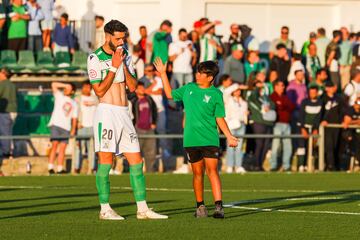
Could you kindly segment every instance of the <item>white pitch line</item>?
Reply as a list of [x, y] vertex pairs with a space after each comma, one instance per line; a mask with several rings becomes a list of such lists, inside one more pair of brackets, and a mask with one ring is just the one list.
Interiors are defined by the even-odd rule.
[[[223, 192], [232, 193], [316, 193], [339, 194], [347, 193], [348, 192], [336, 191], [314, 190], [280, 189], [223, 189]], [[87, 187], [60, 186], [23, 186], [0, 186], [0, 189], [4, 189], [8, 188], [13, 189], [86, 189]], [[183, 189], [179, 188], [174, 189], [168, 188], [152, 188], [150, 187], [145, 189], [148, 191], [173, 192], [193, 192], [193, 189]], [[116, 187], [111, 187], [111, 189], [120, 190], [132, 190], [132, 187], [118, 187], [114, 186]], [[205, 189], [204, 192], [211, 192], [211, 189]], [[352, 192], [352, 194], [360, 194], [360, 192]]]
[[351, 215], [360, 216], [360, 213], [358, 212], [345, 212], [329, 211], [326, 210], [324, 211], [303, 210], [296, 210], [280, 209], [262, 208], [250, 207], [246, 207], [226, 204], [226, 205], [223, 206], [227, 208], [232, 208], [239, 209], [255, 211], [264, 212], [273, 212], [292, 213], [301, 213], [320, 214], [340, 215]]

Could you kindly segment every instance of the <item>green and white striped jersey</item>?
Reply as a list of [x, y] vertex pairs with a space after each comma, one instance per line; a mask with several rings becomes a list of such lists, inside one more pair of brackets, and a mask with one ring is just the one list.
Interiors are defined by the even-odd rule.
[[200, 62], [209, 61], [215, 61], [217, 58], [217, 51], [216, 47], [208, 43], [210, 39], [215, 40], [220, 46], [220, 41], [218, 37], [217, 36], [213, 36], [209, 34], [205, 34], [200, 40]]
[[[87, 66], [89, 79], [91, 84], [99, 83], [104, 80], [107, 75], [112, 64], [112, 56], [104, 51], [102, 47], [96, 50], [88, 57]], [[125, 82], [124, 63], [131, 74], [136, 78], [135, 69], [133, 64], [131, 55], [125, 50], [126, 57], [121, 65], [118, 69], [114, 79], [113, 83]]]

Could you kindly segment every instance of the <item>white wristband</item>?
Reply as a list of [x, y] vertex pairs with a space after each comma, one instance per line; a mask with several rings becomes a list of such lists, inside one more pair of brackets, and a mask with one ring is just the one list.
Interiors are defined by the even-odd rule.
[[110, 71], [114, 73], [116, 73], [118, 69], [112, 66], [111, 66], [109, 70]]

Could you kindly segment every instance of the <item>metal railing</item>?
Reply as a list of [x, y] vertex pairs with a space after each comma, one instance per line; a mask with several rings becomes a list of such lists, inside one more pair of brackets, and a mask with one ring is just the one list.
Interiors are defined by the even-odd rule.
[[[75, 153], [77, 153], [76, 148], [77, 148], [76, 141], [81, 140], [90, 140], [90, 147], [89, 152], [94, 152], [94, 140], [93, 135], [78, 135], [74, 136], [66, 135], [57, 137], [57, 139], [68, 139], [73, 142], [70, 142], [73, 147], [71, 151], [72, 161], [72, 166], [71, 168], [73, 173], [75, 170], [75, 165], [77, 163], [73, 160], [76, 159]], [[244, 139], [252, 139], [263, 138], [272, 139], [276, 138], [283, 139], [299, 139], [304, 138], [301, 134], [285, 135], [263, 134], [246, 134], [244, 135], [236, 135], [236, 137]], [[317, 138], [322, 140], [321, 135], [309, 135], [308, 142], [309, 140], [308, 149], [308, 171], [313, 172], [315, 168], [314, 169], [313, 152], [313, 140]], [[0, 140], [29, 140], [37, 138], [50, 138], [50, 134], [43, 134], [39, 135], [34, 135], [0, 136]], [[160, 139], [182, 139], [184, 135], [180, 134], [166, 134], [160, 135], [152, 134], [146, 135], [139, 135], [138, 138], [141, 139], [145, 138]], [[225, 135], [220, 135], [220, 138], [225, 138]], [[91, 166], [94, 164], [89, 162], [89, 165]], [[88, 171], [90, 171], [90, 167]]]
[[[325, 161], [325, 137], [326, 139], [325, 132], [325, 128], [335, 128], [342, 129], [344, 128], [342, 124], [329, 124], [325, 126], [323, 126], [321, 125], [319, 129], [319, 137], [320, 135], [319, 142], [319, 171], [324, 171], [326, 166]], [[349, 125], [348, 128], [351, 129], [360, 129], [360, 125]], [[350, 164], [350, 169], [354, 168], [352, 167], [353, 163]]]
[[[318, 169], [320, 172], [324, 171], [326, 166], [325, 161], [325, 128], [338, 128], [343, 129], [343, 125], [339, 124], [329, 124], [325, 126], [320, 126], [318, 135], [314, 135], [310, 134], [307, 140], [308, 142], [307, 166], [309, 172], [315, 172], [315, 164], [313, 155], [314, 143], [314, 139], [318, 139], [319, 154], [318, 165]], [[275, 138], [286, 139], [300, 139], [305, 137], [299, 134], [285, 135], [263, 134], [246, 134], [244, 135], [238, 135], [235, 137], [246, 139], [251, 139], [264, 138], [271, 139]], [[36, 138], [50, 138], [50, 134], [44, 134], [42, 135], [30, 135], [4, 136], [0, 136], [0, 140], [30, 140]], [[89, 149], [89, 153], [94, 151], [94, 140], [93, 135], [85, 135], [67, 136], [62, 136], [56, 138], [58, 139], [69, 139], [75, 143], [79, 140], [90, 140], [91, 149]], [[143, 138], [162, 139], [182, 139], [184, 135], [180, 134], [166, 134], [160, 135], [150, 134], [148, 135], [141, 135], [137, 136], [141, 139]], [[75, 159], [76, 148], [76, 144], [73, 144], [74, 148], [72, 150], [72, 159]], [[360, 128], [360, 125], [351, 125], [347, 128], [354, 129]], [[72, 171], [75, 167], [75, 161], [72, 161]], [[220, 138], [225, 138], [225, 135], [220, 135]]]

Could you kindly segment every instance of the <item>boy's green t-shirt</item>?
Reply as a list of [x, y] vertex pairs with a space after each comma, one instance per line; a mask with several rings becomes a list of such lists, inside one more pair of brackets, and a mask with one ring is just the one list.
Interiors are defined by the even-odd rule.
[[225, 117], [225, 111], [222, 92], [213, 86], [205, 89], [201, 88], [195, 83], [190, 83], [180, 88], [172, 91], [172, 96], [175, 101], [182, 101], [184, 105], [185, 111], [184, 147], [214, 146], [219, 146], [219, 134], [217, 128], [216, 118], [221, 118]]
[[[8, 39], [26, 38], [27, 36], [27, 21], [22, 19], [21, 20], [15, 21], [10, 21], [9, 26], [8, 35]], [[12, 5], [11, 8], [14, 13], [22, 14], [22, 15], [26, 13], [27, 11], [24, 5], [20, 6], [18, 6]]]

